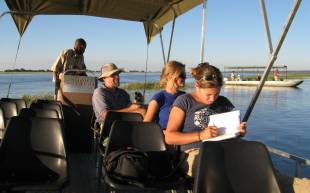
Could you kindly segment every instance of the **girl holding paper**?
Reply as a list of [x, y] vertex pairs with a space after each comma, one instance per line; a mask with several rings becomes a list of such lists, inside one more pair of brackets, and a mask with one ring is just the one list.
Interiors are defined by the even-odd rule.
[[[233, 110], [234, 106], [226, 97], [219, 95], [223, 82], [223, 77], [219, 69], [207, 63], [200, 63], [197, 67], [192, 69], [191, 73], [195, 80], [194, 87], [195, 85], [195, 91], [178, 97], [174, 103], [170, 115], [166, 130], [165, 139], [167, 144], [181, 145], [181, 150], [188, 154], [187, 161], [184, 165], [184, 171], [190, 176], [194, 176], [197, 162], [196, 159], [199, 152], [199, 146], [202, 140], [213, 138], [218, 136], [218, 129], [214, 126], [208, 126], [209, 120], [209, 116], [215, 114], [227, 112]], [[239, 125], [239, 132], [241, 136], [244, 136], [246, 132], [246, 125], [244, 122]]]

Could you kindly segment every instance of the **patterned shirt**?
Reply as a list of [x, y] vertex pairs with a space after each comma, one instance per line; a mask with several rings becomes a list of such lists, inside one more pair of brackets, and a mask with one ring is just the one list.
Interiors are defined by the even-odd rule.
[[[185, 115], [185, 119], [181, 131], [186, 133], [187, 132], [197, 132], [202, 130], [208, 126], [209, 120], [209, 116], [214, 114], [228, 112], [232, 110], [233, 110], [234, 106], [233, 105], [227, 98], [223, 96], [219, 96], [215, 102], [213, 104], [209, 105], [203, 104], [198, 102], [193, 98], [191, 94], [185, 94], [183, 95], [178, 97], [175, 101], [173, 105], [179, 108], [184, 111]], [[193, 148], [198, 148], [201, 142], [196, 142], [189, 144], [181, 145], [181, 150], [185, 150]]]

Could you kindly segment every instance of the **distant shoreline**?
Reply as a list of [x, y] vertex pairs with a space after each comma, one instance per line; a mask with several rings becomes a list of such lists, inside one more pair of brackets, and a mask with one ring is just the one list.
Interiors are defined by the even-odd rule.
[[16, 71], [8, 72], [0, 71], [0, 74], [44, 74], [51, 73], [53, 72], [39, 71]]
[[[306, 79], [310, 78], [310, 71], [288, 71], [287, 74], [287, 79]], [[48, 74], [53, 73], [50, 71], [12, 71], [10, 72], [0, 71], [0, 75], [3, 74]], [[253, 79], [257, 78], [253, 76], [249, 76], [247, 77], [243, 77], [241, 78], [249, 79]], [[286, 78], [285, 74], [281, 73], [280, 76], [280, 78], [286, 79]], [[125, 72], [128, 73], [145, 73], [143, 72]], [[269, 79], [273, 77], [272, 75], [269, 75]], [[149, 73], [155, 73], [153, 72], [146, 72]]]

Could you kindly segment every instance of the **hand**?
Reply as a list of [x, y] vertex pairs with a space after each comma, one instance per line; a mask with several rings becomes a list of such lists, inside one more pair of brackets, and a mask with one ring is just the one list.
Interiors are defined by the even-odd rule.
[[146, 113], [146, 109], [145, 108], [141, 108], [141, 107], [137, 109], [138, 114], [139, 113], [144, 117]]
[[140, 108], [140, 105], [136, 103], [132, 103], [131, 105], [131, 109], [132, 108], [135, 110]]
[[238, 128], [239, 132], [240, 132], [240, 136], [242, 137], [245, 136], [245, 135], [247, 131], [247, 129], [246, 122], [242, 122], [242, 124], [241, 122]]
[[200, 137], [201, 140], [213, 138], [218, 136], [218, 128], [215, 126], [209, 126], [203, 130], [199, 133]]

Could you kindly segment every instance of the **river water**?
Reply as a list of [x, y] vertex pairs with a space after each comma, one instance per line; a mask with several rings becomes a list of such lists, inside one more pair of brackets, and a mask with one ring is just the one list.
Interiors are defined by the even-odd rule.
[[[310, 122], [309, 118], [310, 112], [310, 79], [306, 79], [298, 88], [264, 88], [248, 121], [248, 133], [245, 139], [260, 141], [269, 146], [274, 147], [305, 158], [310, 159], [310, 149], [309, 145], [310, 139]], [[0, 74], [0, 83], [1, 97], [6, 97], [8, 89], [9, 82], [12, 82], [9, 97], [20, 97], [24, 94], [33, 95], [53, 92], [53, 87], [50, 74]], [[224, 86], [221, 94], [229, 98], [238, 110], [239, 108], [243, 115], [255, 91], [255, 87], [244, 87]], [[278, 168], [288, 174], [294, 175], [294, 162], [283, 159], [278, 159], [277, 157], [273, 157], [276, 168]], [[144, 82], [144, 73], [121, 73], [121, 84], [131, 82]], [[147, 81], [159, 81], [159, 73], [149, 73], [147, 76]], [[310, 177], [310, 167], [302, 167], [302, 176]], [[155, 90], [146, 91], [146, 102], [157, 91]], [[192, 85], [193, 79], [189, 78], [186, 82]], [[189, 92], [193, 89], [190, 88], [186, 90]]]

